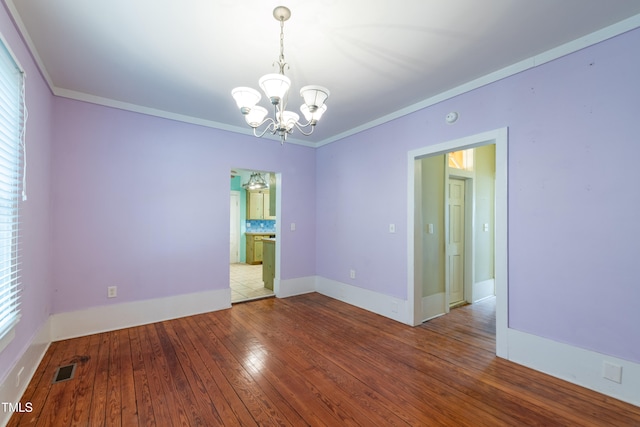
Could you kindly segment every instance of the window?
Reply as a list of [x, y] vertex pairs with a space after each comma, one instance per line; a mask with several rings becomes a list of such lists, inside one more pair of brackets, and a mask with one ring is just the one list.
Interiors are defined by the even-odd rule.
[[1, 39], [0, 41], [0, 350], [9, 342], [13, 335], [13, 328], [19, 320], [20, 316], [19, 302], [21, 285], [20, 281], [19, 232], [19, 209], [21, 200], [26, 200], [23, 178], [24, 170], [24, 132], [26, 117], [26, 110], [24, 104], [24, 74]]
[[452, 168], [470, 171], [473, 171], [474, 164], [474, 148], [465, 150], [448, 153], [448, 167]]

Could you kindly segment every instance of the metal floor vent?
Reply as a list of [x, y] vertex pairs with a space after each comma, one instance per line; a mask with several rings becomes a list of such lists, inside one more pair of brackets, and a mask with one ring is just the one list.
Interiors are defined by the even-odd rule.
[[74, 363], [69, 365], [58, 367], [54, 376], [53, 384], [69, 380], [73, 378], [75, 371], [76, 367], [76, 363]]

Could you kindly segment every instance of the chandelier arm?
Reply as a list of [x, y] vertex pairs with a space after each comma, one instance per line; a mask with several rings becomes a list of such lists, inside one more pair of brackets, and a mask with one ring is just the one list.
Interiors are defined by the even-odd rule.
[[[262, 137], [263, 136], [268, 132], [272, 134], [275, 134], [276, 130], [276, 124], [272, 118], [267, 118], [261, 122], [258, 126], [254, 127], [253, 126], [253, 130], [254, 136], [258, 137]], [[257, 128], [265, 124], [265, 123], [269, 123], [264, 129], [263, 131], [259, 132], [258, 133]]]
[[[295, 122], [295, 126], [298, 130], [298, 131], [302, 133], [303, 135], [308, 136], [312, 134], [315, 128], [315, 124], [313, 124], [310, 122], [304, 125], [297, 122]], [[311, 124], [311, 130], [308, 132], [306, 132], [302, 129], [309, 127]]]

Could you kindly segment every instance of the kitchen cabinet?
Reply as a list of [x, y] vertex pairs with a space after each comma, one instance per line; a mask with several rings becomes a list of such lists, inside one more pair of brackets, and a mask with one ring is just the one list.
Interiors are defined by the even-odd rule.
[[247, 211], [246, 218], [247, 220], [264, 219], [264, 190], [253, 191], [247, 190], [246, 205]]
[[275, 269], [275, 239], [267, 238], [263, 240], [263, 277], [264, 287], [268, 289], [273, 290], [274, 285]]
[[270, 191], [267, 191], [263, 196], [263, 207], [264, 219], [275, 220], [275, 215], [271, 215], [271, 202]]
[[247, 220], [271, 219], [275, 219], [275, 216], [270, 214], [271, 207], [270, 200], [269, 190], [247, 190], [246, 207], [247, 205]]
[[262, 240], [266, 236], [262, 235], [246, 234], [246, 264], [261, 264], [263, 259], [263, 244]]

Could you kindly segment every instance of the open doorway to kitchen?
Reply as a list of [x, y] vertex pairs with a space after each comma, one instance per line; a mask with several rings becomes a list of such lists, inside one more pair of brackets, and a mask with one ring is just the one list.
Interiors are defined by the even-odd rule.
[[[409, 155], [409, 224], [415, 224], [409, 233], [408, 297], [412, 325], [418, 325], [424, 321], [447, 313], [451, 307], [452, 298], [459, 298], [459, 303], [472, 303], [495, 292], [496, 322], [496, 354], [505, 358], [508, 339], [507, 260], [507, 129], [504, 128], [411, 151]], [[467, 170], [460, 166], [460, 155], [480, 155], [486, 163], [478, 170]], [[453, 290], [452, 278], [460, 280]], [[460, 239], [449, 239], [455, 233], [459, 234]]]
[[277, 187], [277, 176], [275, 172], [235, 168], [231, 170], [230, 197], [230, 274], [231, 304], [262, 298], [275, 296], [276, 260], [276, 223], [278, 214], [276, 201]]

